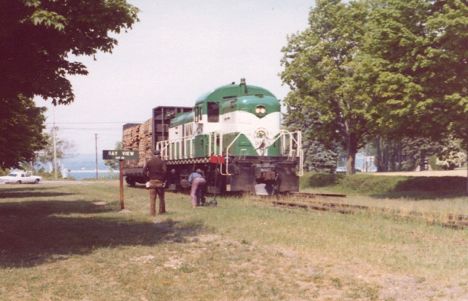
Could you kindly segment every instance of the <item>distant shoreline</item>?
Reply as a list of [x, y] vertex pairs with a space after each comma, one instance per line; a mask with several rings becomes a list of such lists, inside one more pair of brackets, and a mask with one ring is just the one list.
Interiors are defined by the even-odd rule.
[[[95, 170], [70, 170], [69, 173], [94, 173], [97, 171]], [[98, 170], [98, 173], [105, 173], [116, 172], [117, 174], [118, 170], [112, 170], [106, 169], [104, 170]]]

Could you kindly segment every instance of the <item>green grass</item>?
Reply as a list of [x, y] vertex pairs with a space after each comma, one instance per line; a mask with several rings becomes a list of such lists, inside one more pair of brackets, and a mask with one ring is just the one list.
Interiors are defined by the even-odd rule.
[[347, 195], [346, 200], [336, 200], [338, 202], [371, 207], [370, 213], [376, 213], [382, 216], [382, 210], [391, 216], [419, 218], [423, 221], [430, 222], [447, 223], [453, 215], [468, 215], [468, 197], [466, 193], [466, 177], [422, 177], [388, 176], [357, 174], [352, 176], [327, 174], [308, 173], [301, 180], [301, 189], [306, 192], [325, 193], [343, 193]]
[[364, 174], [357, 174], [350, 176], [342, 174], [330, 174], [308, 173], [301, 179], [301, 189], [314, 189], [362, 195], [372, 196], [378, 198], [396, 198], [407, 197], [425, 199], [444, 197], [461, 197], [466, 196], [466, 177], [420, 177], [398, 176], [384, 176]]
[[119, 212], [118, 187], [114, 181], [64, 185], [34, 185], [16, 186], [4, 185], [0, 187], [0, 300], [314, 300], [447, 300], [463, 300], [468, 294], [468, 256], [466, 249], [468, 242], [468, 231], [449, 229], [412, 219], [396, 219], [386, 215], [365, 213], [346, 215], [334, 213], [279, 209], [243, 198], [218, 198], [219, 207], [191, 209], [188, 195], [167, 193], [168, 214], [157, 217], [155, 224], [148, 214], [147, 191], [140, 188], [126, 189], [126, 211]]

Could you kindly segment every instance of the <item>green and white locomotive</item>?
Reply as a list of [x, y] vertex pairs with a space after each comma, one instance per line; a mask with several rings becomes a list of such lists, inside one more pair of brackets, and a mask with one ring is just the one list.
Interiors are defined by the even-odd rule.
[[[281, 128], [280, 102], [272, 93], [261, 87], [249, 85], [242, 79], [240, 84], [232, 84], [220, 87], [198, 99], [193, 108], [181, 107], [157, 107], [153, 109], [153, 118], [149, 121], [152, 129], [151, 140], [151, 147], [146, 147], [143, 156], [155, 149], [160, 150], [162, 158], [166, 161], [172, 176], [176, 175], [177, 187], [184, 188], [189, 186], [186, 180], [189, 173], [198, 167], [204, 171], [207, 181], [208, 192], [218, 193], [227, 191], [240, 192], [255, 192], [262, 183], [268, 193], [294, 192], [299, 190], [299, 178], [303, 171], [303, 157], [300, 131], [290, 132]], [[128, 183], [145, 181], [138, 172], [140, 167], [136, 166], [124, 170]], [[125, 142], [125, 129], [135, 125], [124, 125], [124, 148], [131, 149]], [[142, 148], [140, 144], [139, 149], [141, 158]]]

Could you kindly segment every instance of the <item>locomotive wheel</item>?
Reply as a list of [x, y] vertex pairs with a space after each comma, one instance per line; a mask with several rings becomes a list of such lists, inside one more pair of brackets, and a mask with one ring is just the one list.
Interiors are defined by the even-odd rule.
[[136, 183], [134, 179], [126, 177], [126, 179], [125, 179], [127, 184], [129, 185], [127, 186], [134, 187], [135, 187]]

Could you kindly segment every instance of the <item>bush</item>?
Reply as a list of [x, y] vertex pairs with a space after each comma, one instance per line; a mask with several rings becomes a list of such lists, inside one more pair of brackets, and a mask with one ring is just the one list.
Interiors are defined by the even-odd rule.
[[358, 174], [354, 175], [314, 174], [308, 174], [303, 182], [303, 188], [311, 188], [326, 187], [331, 191], [349, 193], [356, 193], [366, 195], [376, 195], [392, 197], [416, 196], [419, 195], [429, 196], [464, 195], [466, 188], [466, 178], [462, 177], [417, 177], [395, 176], [385, 176]]
[[336, 185], [339, 181], [339, 179], [343, 179], [344, 175], [340, 175], [327, 173], [313, 173], [308, 177], [307, 184], [308, 182], [308, 187], [323, 187], [327, 186]]

